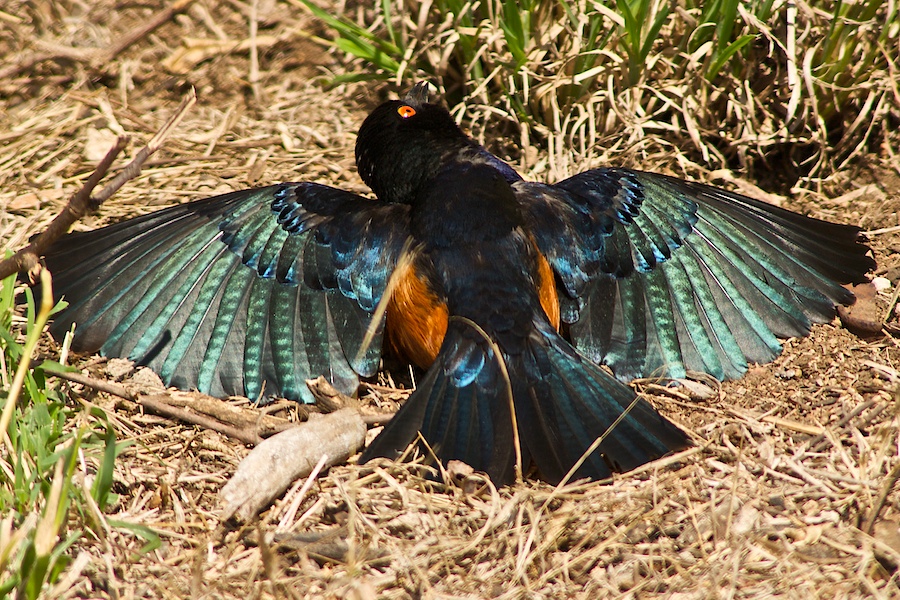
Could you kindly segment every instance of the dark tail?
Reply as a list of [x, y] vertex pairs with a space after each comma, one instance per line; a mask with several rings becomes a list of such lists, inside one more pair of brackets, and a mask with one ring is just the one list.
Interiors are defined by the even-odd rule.
[[[606, 437], [575, 473], [575, 478], [606, 479], [612, 471], [623, 472], [690, 445], [687, 436], [626, 386], [582, 357], [547, 324], [538, 324], [525, 340], [521, 352], [504, 355], [508, 381], [491, 345], [472, 326], [460, 321], [452, 321], [437, 359], [403, 407], [361, 456], [361, 463], [380, 456], [395, 458], [421, 433], [442, 462], [457, 459], [486, 472], [497, 485], [512, 482], [516, 460], [510, 403], [511, 392], [525, 470], [532, 462], [544, 479], [558, 483], [601, 434]], [[611, 431], [607, 432], [626, 410], [626, 414]]]

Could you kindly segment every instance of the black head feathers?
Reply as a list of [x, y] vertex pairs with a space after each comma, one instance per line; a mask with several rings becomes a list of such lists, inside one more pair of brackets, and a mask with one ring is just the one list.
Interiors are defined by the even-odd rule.
[[391, 100], [380, 105], [366, 118], [359, 131], [355, 152], [358, 171], [363, 180], [381, 200], [390, 202], [411, 203], [422, 187], [435, 175], [441, 164], [448, 156], [475, 145], [462, 131], [444, 107], [428, 102], [429, 91], [427, 81], [413, 87], [402, 100]]

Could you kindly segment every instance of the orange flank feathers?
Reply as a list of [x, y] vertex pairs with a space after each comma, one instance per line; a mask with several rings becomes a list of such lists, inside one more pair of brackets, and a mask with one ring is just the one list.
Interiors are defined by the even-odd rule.
[[[437, 356], [447, 330], [449, 316], [447, 307], [429, 287], [427, 282], [418, 275], [413, 264], [399, 266], [398, 280], [387, 307], [386, 335], [390, 344], [396, 353], [423, 369], [429, 368]], [[540, 303], [553, 327], [558, 330], [560, 325], [560, 310], [554, 274], [547, 260], [539, 253], [537, 280]]]
[[448, 311], [446, 305], [429, 288], [427, 283], [417, 275], [412, 264], [398, 266], [404, 270], [397, 274], [398, 281], [387, 307], [386, 333], [390, 344], [396, 352], [421, 368], [426, 369], [434, 362], [446, 333], [448, 324]]
[[545, 257], [539, 253], [538, 275], [539, 277], [538, 288], [538, 292], [541, 305], [553, 327], [558, 331], [560, 326], [560, 309], [554, 273]]

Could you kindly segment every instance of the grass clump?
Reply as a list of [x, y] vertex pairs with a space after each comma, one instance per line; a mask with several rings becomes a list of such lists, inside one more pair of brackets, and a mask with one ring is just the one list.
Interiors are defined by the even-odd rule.
[[[42, 272], [43, 302], [37, 307], [28, 289], [28, 306], [23, 328], [14, 319], [14, 276], [0, 283], [0, 403], [3, 411], [0, 420], [0, 536], [0, 596], [32, 600], [45, 595], [71, 563], [70, 548], [90, 529], [92, 537], [102, 538], [105, 521], [102, 513], [115, 499], [112, 489], [115, 458], [124, 446], [116, 443], [115, 433], [102, 412], [77, 411], [68, 406], [60, 389], [49, 382], [47, 371], [67, 368], [58, 362], [46, 361], [34, 369], [31, 363], [48, 318], [61, 307], [53, 308], [49, 274]], [[24, 342], [15, 332], [24, 328]], [[152, 539], [150, 532], [140, 532]]]
[[816, 0], [798, 4], [778, 0], [744, 4], [738, 0], [686, 1], [675, 5], [657, 0], [620, 0], [601, 2], [536, 2], [440, 0], [397, 3], [387, 0], [353, 18], [326, 13], [311, 0], [301, 1], [334, 31], [333, 46], [362, 61], [355, 72], [340, 80], [378, 76], [406, 89], [416, 79], [427, 78], [440, 85], [458, 120], [468, 120], [477, 134], [489, 120], [510, 123], [520, 131], [520, 147], [537, 144], [550, 149], [549, 164], [537, 168], [565, 175], [574, 162], [601, 161], [612, 153], [645, 165], [654, 154], [669, 158], [676, 152], [684, 169], [698, 162], [708, 169], [746, 169], [791, 164], [789, 184], [811, 187], [841, 169], [868, 141], [887, 111], [900, 103], [889, 75], [897, 60], [898, 15], [894, 4], [869, 0], [857, 4]]

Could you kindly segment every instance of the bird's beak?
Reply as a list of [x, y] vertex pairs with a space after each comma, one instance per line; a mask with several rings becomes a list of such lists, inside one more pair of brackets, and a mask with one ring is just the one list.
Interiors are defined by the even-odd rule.
[[421, 81], [414, 86], [405, 96], [404, 101], [413, 106], [428, 104], [430, 89], [430, 83], [427, 81]]

